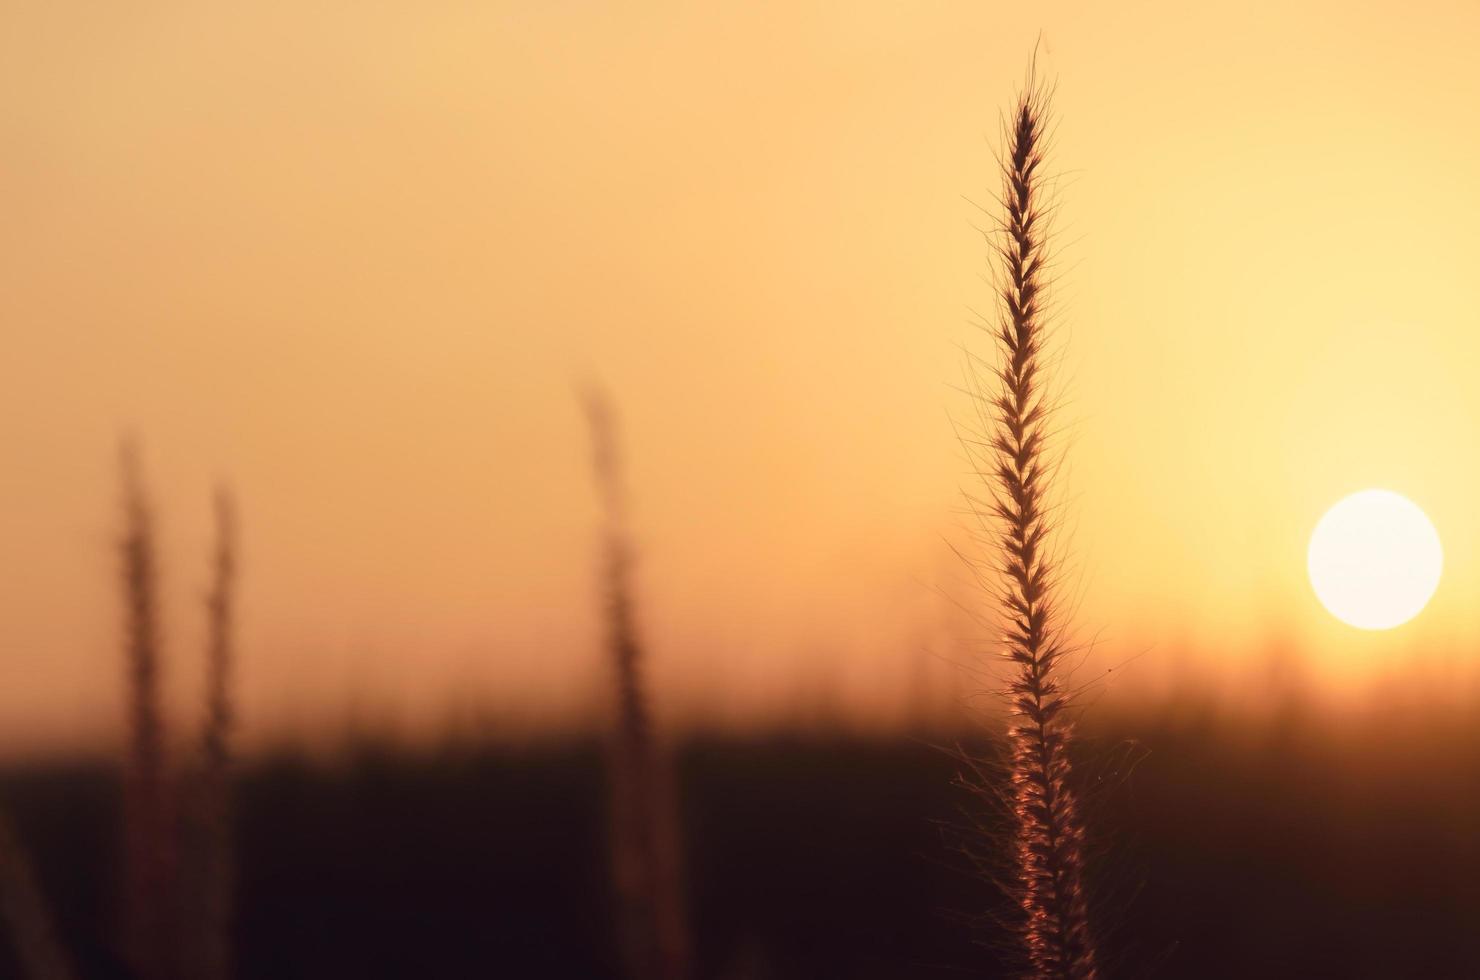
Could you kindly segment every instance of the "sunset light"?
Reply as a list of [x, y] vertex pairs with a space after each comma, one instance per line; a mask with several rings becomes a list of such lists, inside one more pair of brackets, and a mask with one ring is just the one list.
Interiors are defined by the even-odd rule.
[[1080, 2], [415, 2], [117, 3], [20, 0], [0, 23], [0, 980], [236, 980], [503, 977], [549, 980], [1310, 980], [1480, 977], [1480, 212], [1480, 3], [1307, 0]]
[[1329, 509], [1313, 531], [1308, 552], [1308, 567], [1311, 583], [1322, 604], [1338, 619], [1364, 630], [1386, 630], [1402, 625], [1421, 612], [1437, 588], [1442, 570], [1442, 550], [1437, 531], [1420, 508], [1405, 497], [1387, 490], [1368, 489], [1342, 499]]

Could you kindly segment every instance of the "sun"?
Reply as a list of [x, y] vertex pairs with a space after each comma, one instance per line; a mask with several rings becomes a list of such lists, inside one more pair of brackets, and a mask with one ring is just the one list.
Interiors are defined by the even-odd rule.
[[1307, 556], [1308, 572], [1315, 593], [1325, 608], [1344, 623], [1366, 630], [1389, 630], [1412, 619], [1424, 608], [1438, 587], [1443, 561], [1441, 543], [1435, 527], [1416, 504], [1395, 492], [1369, 488], [1341, 499], [1324, 514], [1312, 533]]

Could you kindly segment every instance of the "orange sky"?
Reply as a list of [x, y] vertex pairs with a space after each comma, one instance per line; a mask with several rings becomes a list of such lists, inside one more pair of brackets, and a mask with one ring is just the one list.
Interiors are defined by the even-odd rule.
[[[1480, 208], [1475, 7], [1267, 3], [1215, 14], [1196, 5], [748, 4], [726, 12], [675, 4], [268, 4], [107, 8], [64, 2], [13, 7], [0, 34], [0, 440], [9, 453], [0, 474], [0, 737], [77, 742], [112, 730], [120, 694], [110, 547], [116, 528], [114, 448], [121, 431], [139, 433], [161, 512], [172, 678], [183, 721], [198, 675], [209, 492], [219, 474], [237, 486], [246, 525], [243, 698], [254, 737], [358, 717], [414, 721], [483, 703], [519, 722], [561, 719], [591, 703], [599, 664], [593, 598], [595, 508], [576, 382], [597, 373], [621, 404], [642, 557], [643, 615], [665, 704], [729, 720], [822, 698], [857, 714], [897, 710], [923, 674], [942, 686], [961, 626], [936, 591], [965, 581], [948, 549], [964, 475], [949, 425], [970, 309], [990, 304], [972, 205], [992, 193], [995, 122], [1042, 31], [1041, 65], [1058, 83], [1063, 335], [1082, 622], [1111, 660], [1144, 652], [1116, 687], [1157, 689], [1187, 649], [1235, 667], [1277, 640], [1308, 650], [1326, 677], [1418, 651], [1463, 651], [1480, 633], [1477, 488]], [[1303, 579], [1305, 537], [1326, 505], [1370, 484], [1402, 491], [1429, 512], [1446, 546], [1446, 575], [1431, 606], [1415, 623], [1383, 636], [1358, 635], [1321, 612]]]

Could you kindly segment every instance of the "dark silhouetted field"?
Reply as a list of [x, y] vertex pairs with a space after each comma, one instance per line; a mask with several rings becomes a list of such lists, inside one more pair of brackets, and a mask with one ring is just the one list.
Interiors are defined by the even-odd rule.
[[[1112, 974], [1119, 977], [1480, 977], [1480, 728], [1393, 717], [1345, 736], [1292, 715], [1260, 726], [1121, 721], [1087, 729], [1085, 773], [1121, 770], [1118, 759], [1141, 759], [1089, 797], [1099, 832], [1115, 840], [1111, 852], [1095, 851], [1091, 866]], [[241, 976], [250, 978], [617, 977], [606, 859], [601, 753], [593, 742], [421, 753], [366, 748], [333, 765], [283, 757], [250, 765], [241, 785]], [[920, 741], [807, 737], [689, 742], [679, 759], [698, 976], [718, 978], [942, 978], [990, 975], [994, 958], [959, 916], [991, 907], [991, 895], [951, 850], [940, 828], [968, 799], [950, 784], [953, 759]], [[0, 786], [85, 978], [122, 976], [111, 953], [118, 789], [108, 768], [81, 765], [8, 770]], [[5, 950], [0, 976], [16, 975]]]

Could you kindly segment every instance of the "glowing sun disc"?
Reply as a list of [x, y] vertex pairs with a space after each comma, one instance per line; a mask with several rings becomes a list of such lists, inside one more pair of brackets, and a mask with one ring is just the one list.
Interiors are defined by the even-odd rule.
[[1345, 623], [1366, 630], [1383, 630], [1399, 626], [1416, 616], [1430, 600], [1438, 585], [1444, 560], [1437, 530], [1419, 507], [1405, 497], [1387, 490], [1367, 489], [1345, 497], [1332, 506], [1319, 521], [1310, 539], [1307, 560], [1309, 577], [1317, 597], [1329, 612]]

